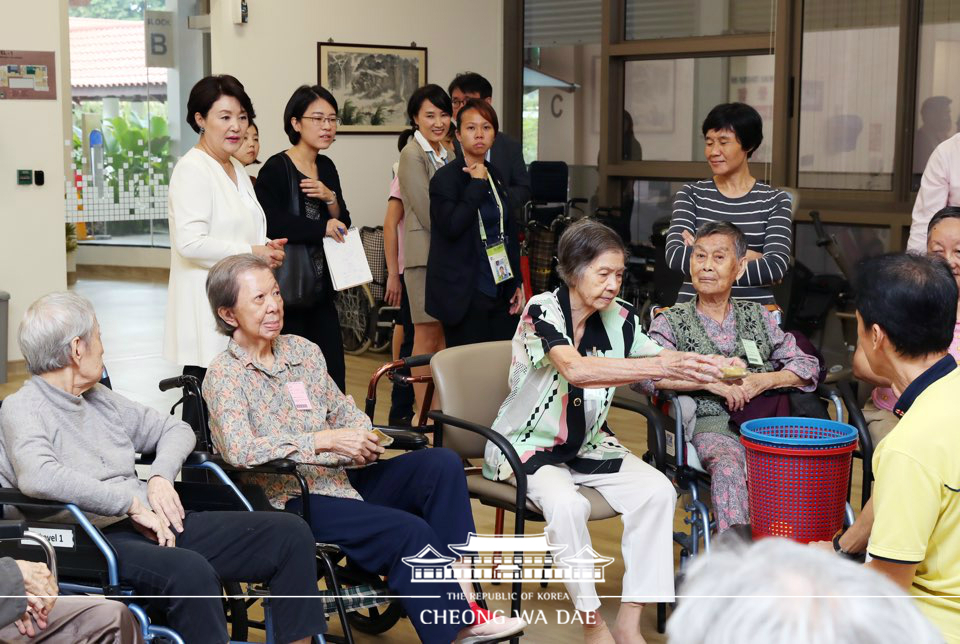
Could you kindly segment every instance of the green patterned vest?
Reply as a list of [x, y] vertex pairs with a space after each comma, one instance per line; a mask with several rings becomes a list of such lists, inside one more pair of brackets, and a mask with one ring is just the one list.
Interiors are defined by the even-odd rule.
[[[722, 352], [709, 336], [696, 310], [696, 298], [685, 303], [675, 305], [665, 311], [678, 351], [692, 352], [705, 355], [721, 355], [740, 358], [751, 373], [762, 373], [776, 371], [769, 359], [773, 349], [770, 342], [762, 305], [742, 300], [732, 300], [736, 334], [735, 350], [730, 353]], [[697, 405], [694, 434], [705, 432], [721, 433], [732, 436], [737, 436], [729, 427], [729, 415], [725, 399], [705, 391], [691, 393]], [[742, 340], [754, 340], [763, 361], [763, 366], [749, 365]]]

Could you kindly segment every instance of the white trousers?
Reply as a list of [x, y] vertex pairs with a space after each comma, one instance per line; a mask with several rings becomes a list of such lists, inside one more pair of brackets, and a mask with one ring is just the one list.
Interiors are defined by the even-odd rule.
[[[621, 516], [624, 527], [621, 547], [625, 567], [621, 602], [671, 602], [675, 599], [672, 536], [673, 520], [677, 496], [674, 487], [663, 474], [634, 455], [627, 454], [618, 473], [584, 474], [572, 470], [565, 465], [546, 465], [527, 477], [528, 498], [540, 508], [546, 520], [546, 533], [550, 544], [567, 546], [556, 555], [561, 559], [577, 554], [585, 547], [592, 546], [588, 528], [590, 502], [576, 491], [579, 485], [595, 488]], [[593, 581], [586, 579], [581, 581], [566, 581], [565, 585], [578, 611], [596, 611], [601, 605]], [[598, 553], [608, 557], [613, 553]]]

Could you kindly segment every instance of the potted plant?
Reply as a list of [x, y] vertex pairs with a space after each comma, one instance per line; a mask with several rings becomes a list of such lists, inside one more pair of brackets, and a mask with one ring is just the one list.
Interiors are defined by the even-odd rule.
[[66, 250], [67, 270], [67, 281], [68, 285], [74, 284], [77, 280], [77, 270], [76, 253], [78, 246], [77, 233], [75, 224], [71, 223], [65, 223]]

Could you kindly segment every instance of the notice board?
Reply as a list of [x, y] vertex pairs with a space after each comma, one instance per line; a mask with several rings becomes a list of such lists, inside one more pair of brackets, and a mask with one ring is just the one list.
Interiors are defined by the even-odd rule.
[[55, 100], [57, 96], [56, 91], [55, 51], [21, 51], [0, 49], [0, 100], [30, 99], [35, 100]]

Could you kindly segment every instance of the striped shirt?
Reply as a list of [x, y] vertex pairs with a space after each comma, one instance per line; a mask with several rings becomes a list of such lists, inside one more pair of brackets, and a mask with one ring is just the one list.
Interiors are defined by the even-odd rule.
[[748, 262], [746, 272], [733, 286], [732, 297], [754, 301], [763, 304], [775, 304], [770, 286], [784, 278], [791, 264], [792, 234], [792, 214], [789, 194], [759, 182], [744, 196], [736, 198], [725, 197], [718, 189], [712, 179], [685, 185], [679, 190], [675, 198], [671, 223], [666, 240], [666, 261], [671, 269], [683, 273], [686, 278], [677, 299], [678, 303], [689, 301], [695, 294], [690, 278], [689, 268], [692, 247], [684, 245], [683, 231], [694, 233], [701, 224], [716, 221], [725, 221], [735, 225], [745, 234], [749, 249], [762, 253], [763, 258]]

